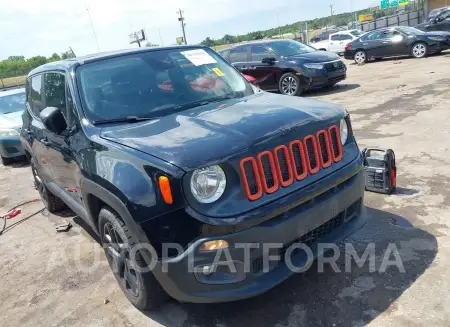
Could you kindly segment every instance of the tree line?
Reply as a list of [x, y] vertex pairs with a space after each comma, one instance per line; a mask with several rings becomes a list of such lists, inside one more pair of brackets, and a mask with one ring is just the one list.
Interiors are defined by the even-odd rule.
[[412, 10], [417, 9], [421, 6], [420, 2], [412, 2], [412, 4], [399, 8], [380, 9], [372, 10], [371, 8], [319, 18], [314, 19], [312, 20], [300, 21], [290, 24], [261, 31], [255, 31], [242, 35], [236, 35], [225, 34], [221, 39], [213, 39], [209, 37], [202, 41], [201, 44], [210, 47], [241, 42], [245, 42], [267, 38], [281, 34], [294, 33], [294, 34], [303, 30], [307, 22], [308, 30], [313, 30], [322, 28], [333, 25], [338, 26], [346, 26], [350, 23], [355, 22], [359, 15], [371, 14], [375, 19], [389, 15], [392, 15], [401, 10]]
[[11, 56], [4, 60], [0, 61], [0, 77], [3, 78], [13, 77], [25, 75], [30, 71], [35, 68], [46, 63], [47, 63], [64, 59], [71, 57], [70, 53], [62, 53], [61, 55], [54, 53], [53, 55], [47, 58], [43, 56], [35, 56], [27, 59], [23, 56]]

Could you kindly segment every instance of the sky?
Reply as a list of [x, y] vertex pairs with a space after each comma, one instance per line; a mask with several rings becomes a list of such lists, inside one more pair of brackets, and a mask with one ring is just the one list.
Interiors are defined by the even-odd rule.
[[[330, 14], [330, 3], [335, 13], [341, 13], [368, 7], [378, 3], [373, 0], [162, 0], [0, 0], [0, 60], [15, 55], [22, 55], [27, 58], [37, 55], [49, 56], [54, 53], [66, 51], [71, 47], [78, 56], [98, 52], [137, 47], [128, 43], [128, 34], [142, 28], [146, 31], [148, 39], [153, 44], [167, 45], [174, 44], [177, 37], [182, 36], [181, 28], [177, 18], [177, 10], [182, 7], [186, 20], [186, 38], [189, 43], [199, 43], [207, 37], [219, 38], [226, 34], [244, 34], [251, 31], [262, 30], [303, 20], [326, 16]], [[88, 12], [93, 20], [91, 25]]]

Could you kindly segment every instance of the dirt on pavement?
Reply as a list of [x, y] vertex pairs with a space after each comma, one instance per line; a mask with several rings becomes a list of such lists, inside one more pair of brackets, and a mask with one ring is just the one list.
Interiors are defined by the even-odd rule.
[[[274, 289], [258, 297], [238, 302], [208, 305], [186, 304], [170, 301], [159, 310], [152, 312], [138, 312], [127, 300], [119, 288], [108, 266], [101, 247], [86, 225], [68, 210], [57, 216], [44, 212], [28, 217], [42, 208], [41, 202], [25, 206], [21, 215], [9, 221], [6, 232], [0, 236], [0, 319], [2, 326], [202, 326], [227, 327], [269, 326], [280, 327], [307, 326], [448, 326], [450, 319], [450, 229], [450, 109], [450, 52], [420, 60], [410, 59], [389, 60], [358, 66], [348, 63], [348, 79], [329, 90], [308, 92], [304, 96], [341, 104], [350, 112], [356, 137], [360, 147], [377, 146], [392, 148], [396, 153], [398, 172], [398, 193], [390, 196], [366, 192], [365, 202], [368, 219], [366, 226], [348, 239], [361, 256], [369, 243], [373, 243], [376, 251], [375, 272], [367, 264], [359, 268], [354, 261], [349, 272], [345, 272], [346, 256], [339, 257], [338, 266], [342, 272], [336, 272], [327, 264], [322, 274], [315, 269], [294, 276]], [[0, 167], [0, 215], [15, 203], [39, 197], [33, 186], [31, 172], [27, 164], [18, 162], [8, 167]], [[380, 273], [385, 251], [391, 244], [395, 244], [404, 267], [404, 272], [392, 266]], [[56, 233], [55, 225], [69, 220], [74, 226], [68, 233]]]

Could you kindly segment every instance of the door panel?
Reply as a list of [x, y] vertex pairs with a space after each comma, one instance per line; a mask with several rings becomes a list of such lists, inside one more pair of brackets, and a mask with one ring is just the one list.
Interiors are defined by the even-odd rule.
[[56, 107], [61, 110], [67, 122], [68, 126], [67, 130], [58, 135], [46, 129], [42, 132], [44, 137], [42, 141], [46, 149], [46, 157], [51, 168], [52, 178], [54, 182], [70, 196], [79, 202], [81, 201], [81, 193], [77, 181], [80, 173], [71, 148], [71, 132], [68, 105], [68, 97], [73, 98], [65, 92], [69, 92], [65, 82], [65, 75], [58, 73], [46, 73], [44, 76], [44, 86], [46, 102], [46, 106]]
[[278, 90], [278, 84], [277, 75], [280, 70], [275, 63], [270, 64], [268, 63], [262, 63], [262, 59], [267, 58], [273, 58], [274, 54], [268, 49], [262, 46], [254, 45], [250, 47], [250, 60], [247, 65], [246, 74], [250, 75], [256, 79], [256, 83], [261, 89], [266, 90]]

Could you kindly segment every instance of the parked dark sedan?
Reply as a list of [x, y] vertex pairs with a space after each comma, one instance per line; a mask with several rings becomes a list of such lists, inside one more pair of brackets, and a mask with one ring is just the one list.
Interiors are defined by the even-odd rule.
[[450, 48], [450, 32], [425, 32], [412, 27], [399, 26], [397, 27], [381, 29], [370, 32], [353, 41], [346, 46], [344, 55], [346, 59], [354, 59], [356, 63], [360, 64], [372, 59], [378, 59], [386, 57], [407, 56], [412, 56], [418, 58], [422, 58], [430, 54], [437, 53]]
[[218, 53], [244, 74], [254, 77], [258, 86], [262, 89], [268, 91], [279, 91], [283, 94], [288, 95], [299, 95], [305, 90], [313, 88], [319, 88], [333, 85], [345, 79], [347, 69], [345, 65], [337, 54], [317, 50], [302, 43], [292, 40], [269, 40], [249, 43], [236, 46], [230, 49], [223, 50]]
[[416, 26], [415, 27], [421, 30], [426, 31], [450, 31], [450, 7], [445, 7], [447, 8], [441, 8], [435, 15], [435, 16], [430, 17], [428, 21], [423, 23]]

